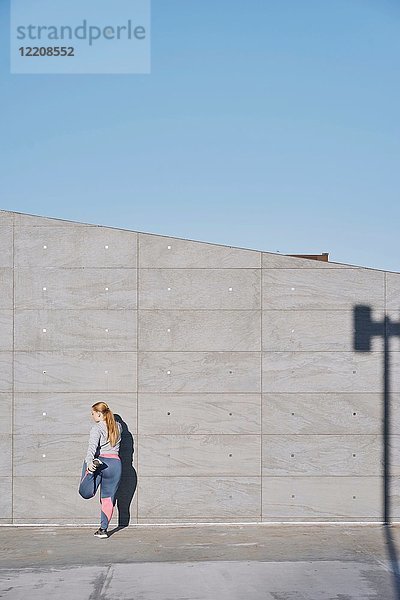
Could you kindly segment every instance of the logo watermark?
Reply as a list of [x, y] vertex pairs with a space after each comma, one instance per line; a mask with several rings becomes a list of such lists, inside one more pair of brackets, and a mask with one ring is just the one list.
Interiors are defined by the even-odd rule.
[[150, 0], [61, 0], [41, 0], [37, 3], [30, 0], [11, 0], [11, 73], [24, 73], [150, 73]]

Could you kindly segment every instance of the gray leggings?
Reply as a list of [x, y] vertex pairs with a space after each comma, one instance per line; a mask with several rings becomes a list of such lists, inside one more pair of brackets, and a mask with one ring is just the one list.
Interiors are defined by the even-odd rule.
[[88, 470], [86, 460], [83, 463], [81, 479], [79, 487], [79, 494], [86, 499], [92, 498], [96, 494], [99, 484], [101, 484], [100, 491], [101, 515], [101, 528], [107, 529], [113, 513], [115, 502], [115, 498], [121, 478], [122, 469], [119, 456], [114, 454], [100, 454], [99, 458], [103, 463], [93, 473]]

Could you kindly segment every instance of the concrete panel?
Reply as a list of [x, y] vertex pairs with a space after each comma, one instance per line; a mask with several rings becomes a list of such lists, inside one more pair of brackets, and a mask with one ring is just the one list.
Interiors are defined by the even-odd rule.
[[[383, 427], [383, 401], [380, 393], [309, 393], [262, 393], [262, 426], [264, 434], [381, 434]], [[392, 410], [392, 419], [394, 426], [400, 428], [400, 409], [396, 407], [396, 411]], [[393, 402], [393, 409], [400, 399], [398, 396]]]
[[105, 227], [81, 226], [76, 227], [70, 224], [63, 227], [57, 226], [42, 227], [32, 235], [31, 228], [15, 226], [15, 251], [14, 263], [18, 267], [28, 267], [35, 268], [39, 265], [43, 267], [98, 267], [107, 268], [136, 267], [137, 249], [137, 234], [133, 232], [114, 229]]
[[[89, 435], [78, 435], [68, 434], [68, 436], [39, 434], [21, 435], [14, 435], [14, 449], [13, 453], [14, 467], [14, 477], [32, 476], [52, 478], [60, 474], [60, 457], [62, 457], [62, 476], [79, 478], [82, 468], [82, 464], [87, 452]], [[90, 423], [86, 429], [89, 431]]]
[[[400, 393], [395, 393], [391, 392], [389, 396], [389, 414], [388, 418], [389, 420], [389, 434], [398, 434], [400, 431]], [[382, 396], [380, 404], [382, 408], [381, 407], [382, 420], [383, 418], [383, 414], [384, 400]]]
[[[387, 311], [387, 315], [389, 318], [393, 326], [399, 326], [400, 322], [400, 295], [399, 297], [399, 309], [396, 311]], [[400, 335], [394, 336], [396, 335], [390, 335], [389, 346], [390, 351], [396, 352], [400, 352]]]
[[4, 210], [0, 207], [0, 223], [2, 223], [5, 225], [14, 223], [13, 222], [15, 213], [10, 210]]
[[103, 392], [136, 392], [136, 352], [112, 352], [67, 350], [54, 352], [15, 352], [15, 390], [21, 392], [54, 392], [58, 391]]
[[12, 478], [9, 476], [2, 476], [1, 485], [1, 491], [0, 514], [0, 518], [3, 523], [3, 518], [7, 523], [12, 517]]
[[276, 253], [262, 252], [262, 268], [268, 269], [271, 268], [287, 268], [291, 269], [295, 268], [304, 269], [328, 269], [338, 268], [336, 269], [355, 268], [351, 265], [333, 262], [327, 262], [311, 259], [307, 259], [283, 255]]
[[261, 347], [261, 311], [251, 310], [244, 311], [236, 310], [139, 310], [139, 350], [154, 351], [259, 351]]
[[13, 386], [12, 375], [13, 357], [13, 353], [5, 351], [0, 351], [0, 392], [11, 392]]
[[189, 517], [225, 518], [229, 517], [242, 518], [246, 521], [248, 517], [260, 517], [261, 497], [261, 477], [170, 477], [165, 477], [139, 477], [138, 482], [138, 518], [151, 520], [157, 518], [179, 519], [183, 520]]
[[[52, 477], [58, 473], [60, 468], [60, 457], [62, 457], [62, 475], [80, 477], [83, 463], [88, 449], [89, 431], [92, 424], [87, 425], [87, 435], [81, 435], [46, 434], [14, 435], [14, 476], [25, 476]], [[133, 464], [136, 469], [136, 453], [133, 453]]]
[[178, 517], [174, 518], [170, 517], [158, 518], [152, 517], [138, 518], [138, 524], [150, 525], [153, 524], [159, 524], [188, 523], [201, 523], [205, 524], [212, 523], [243, 523], [241, 522], [250, 523], [256, 523], [261, 522], [259, 517], [234, 517], [230, 516], [224, 517], [209, 517], [211, 516], [203, 517]]
[[10, 392], [8, 393], [0, 393], [0, 413], [1, 417], [0, 422], [0, 434], [12, 434], [12, 393]]
[[262, 352], [262, 378], [263, 391], [268, 392], [343, 392], [382, 392], [382, 353], [322, 352], [307, 352]]
[[1, 209], [0, 210], [0, 225], [7, 226], [7, 225], [12, 226], [14, 221], [14, 212]]
[[139, 352], [138, 391], [143, 392], [261, 392], [260, 353], [256, 352]]
[[0, 267], [0, 309], [13, 310], [13, 269], [5, 267]]
[[365, 304], [375, 308], [384, 308], [384, 272], [362, 269], [333, 269], [329, 270], [321, 269], [262, 269], [262, 275], [263, 309], [304, 309], [345, 310], [352, 311], [356, 304]]
[[78, 268], [74, 269], [40, 268], [35, 269], [19, 267], [15, 269], [15, 309], [105, 309], [135, 309], [137, 305], [136, 291], [137, 283], [137, 274], [136, 269], [120, 269]]
[[4, 434], [0, 436], [0, 476], [1, 478], [9, 476], [12, 474], [12, 438], [11, 434]]
[[156, 309], [261, 309], [261, 269], [197, 269], [141, 269], [139, 281], [139, 308]]
[[[65, 518], [56, 515], [49, 518], [41, 518], [37, 517], [33, 518], [31, 515], [24, 516], [23, 518], [19, 517], [15, 517], [12, 521], [13, 525], [33, 525], [38, 526], [43, 525], [70, 526], [74, 527], [75, 526], [84, 527], [88, 526], [93, 527], [93, 531], [99, 527], [100, 518], [98, 514], [96, 517], [96, 511], [94, 508], [91, 516], [87, 516], [82, 518], [78, 516], [72, 517], [69, 510], [69, 516]], [[118, 526], [118, 519], [117, 515], [113, 515], [110, 525], [110, 530]], [[89, 503], [96, 504], [96, 499], [86, 500]], [[131, 524], [136, 523], [136, 519], [131, 519]]]
[[140, 435], [139, 470], [140, 476], [164, 476], [167, 472], [169, 477], [174, 476], [259, 476], [261, 472], [261, 447], [259, 435], [232, 434], [228, 435], [159, 435]]
[[261, 268], [261, 253], [257, 251], [203, 242], [182, 239], [171, 237], [139, 233], [139, 268]]
[[267, 516], [260, 521], [268, 524], [275, 523], [279, 524], [281, 523], [288, 524], [292, 527], [299, 523], [310, 524], [318, 524], [326, 522], [327, 524], [334, 523], [339, 525], [342, 524], [353, 523], [356, 525], [365, 523], [367, 525], [370, 523], [382, 523], [382, 517], [370, 517], [348, 516], [340, 517], [332, 516], [323, 518], [319, 516], [272, 517]]
[[[100, 521], [100, 493], [98, 489], [96, 496], [90, 499], [83, 499], [78, 492], [80, 476], [68, 477], [53, 471], [52, 476], [46, 477], [30, 476], [14, 477], [14, 523], [33, 523], [93, 523], [98, 525]], [[119, 510], [115, 509], [111, 524], [117, 524]], [[136, 516], [135, 502], [132, 502], [130, 509], [132, 519]]]
[[367, 520], [381, 520], [383, 509], [381, 483], [381, 477], [262, 477], [262, 507], [263, 521], [267, 521], [271, 517], [284, 519], [288, 518], [309, 517], [327, 520], [346, 520], [351, 517], [356, 519], [363, 518]]
[[13, 268], [13, 230], [12, 219], [5, 219], [2, 215], [0, 212], [0, 268]]
[[95, 228], [99, 226], [95, 224], [90, 224], [57, 218], [51, 217], [43, 217], [45, 216], [13, 212], [15, 228], [24, 228], [33, 229], [35, 235], [38, 233], [36, 228], [47, 227], [58, 227], [63, 228], [68, 227], [75, 228], [79, 227], [83, 229], [88, 226]]
[[[397, 474], [393, 477], [389, 477], [387, 483], [388, 484], [387, 491], [389, 499], [390, 511], [391, 519], [400, 522], [400, 480]], [[381, 487], [383, 491], [383, 480], [382, 478]]]
[[91, 417], [91, 406], [96, 402], [105, 401], [110, 407], [114, 414], [120, 415], [128, 430], [132, 435], [137, 433], [137, 393], [97, 393], [93, 394], [80, 392], [52, 393], [37, 393], [27, 392], [25, 393], [16, 393], [14, 399], [14, 434], [36, 435], [40, 434], [65, 435], [88, 435], [89, 429], [94, 423]]
[[212, 394], [203, 392], [195, 394], [167, 393], [159, 394], [143, 393], [138, 394], [138, 419], [140, 423], [140, 430], [142, 435], [159, 434], [216, 434], [261, 433], [261, 394]]
[[15, 351], [39, 350], [44, 351], [69, 349], [114, 351], [136, 351], [137, 345], [137, 310], [80, 309], [60, 310], [35, 309], [31, 310], [17, 310], [15, 312]]
[[[263, 310], [262, 315], [262, 341], [263, 351], [352, 351], [354, 346], [354, 338], [353, 311], [338, 310], [334, 311], [320, 310]], [[383, 337], [373, 337], [371, 341], [371, 351], [382, 351], [384, 344]], [[384, 316], [384, 310], [372, 312], [372, 318], [383, 322]]]
[[396, 311], [398, 317], [400, 310], [400, 273], [386, 273], [386, 306], [387, 310]]
[[[390, 352], [389, 358], [390, 370], [390, 393], [392, 394], [400, 392], [400, 352]], [[381, 361], [383, 364], [383, 356]]]
[[389, 474], [392, 476], [400, 476], [400, 436], [398, 428], [397, 431], [393, 431], [387, 443], [388, 449], [388, 456]]
[[0, 310], [0, 351], [4, 351], [8, 350], [12, 351], [13, 347], [13, 310]]
[[382, 436], [378, 435], [303, 435], [263, 435], [262, 450], [262, 470], [263, 476], [281, 476], [285, 475], [296, 476], [379, 476], [382, 472], [383, 466], [382, 461], [383, 443]]

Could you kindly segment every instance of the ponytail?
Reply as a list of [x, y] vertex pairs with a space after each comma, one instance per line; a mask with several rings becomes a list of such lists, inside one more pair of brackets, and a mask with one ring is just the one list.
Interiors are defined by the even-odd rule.
[[120, 432], [118, 427], [113, 413], [105, 402], [99, 402], [92, 405], [92, 409], [102, 413], [107, 427], [108, 435], [108, 439], [111, 445], [111, 446], [115, 446], [120, 437]]

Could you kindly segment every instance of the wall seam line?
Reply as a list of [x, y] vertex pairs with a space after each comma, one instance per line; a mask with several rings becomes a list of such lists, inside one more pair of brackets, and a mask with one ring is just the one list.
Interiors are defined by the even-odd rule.
[[12, 221], [12, 268], [13, 290], [12, 297], [13, 311], [13, 318], [12, 365], [12, 399], [11, 422], [11, 463], [12, 461], [11, 470], [11, 522], [14, 523], [14, 421], [15, 419], [14, 415], [15, 409], [15, 217], [13, 214]]
[[[136, 443], [134, 447], [136, 454], [137, 477], [136, 480], [138, 483], [139, 475], [139, 464], [138, 457], [139, 445], [138, 441], [139, 437], [139, 326], [140, 328], [139, 319], [139, 269], [140, 263], [139, 259], [140, 245], [139, 241], [140, 237], [139, 232], [136, 237], [136, 269], [137, 273], [136, 282], [136, 308], [137, 320], [136, 343]], [[136, 491], [136, 522], [139, 523], [139, 500], [138, 496], [139, 490], [139, 486], [137, 482]]]
[[[382, 422], [383, 428], [381, 438], [383, 441], [382, 455], [383, 473], [382, 482], [383, 486], [382, 493], [382, 507], [383, 511], [382, 518], [385, 523], [386, 521], [386, 506], [390, 507], [391, 500], [390, 495], [390, 487], [387, 500], [386, 496], [386, 490], [387, 482], [385, 478], [387, 466], [385, 463], [387, 457], [390, 465], [391, 460], [389, 452], [390, 448], [386, 448], [386, 444], [390, 444], [390, 429], [386, 440], [385, 429], [386, 426], [385, 421], [385, 413], [382, 416]], [[383, 292], [384, 314], [384, 347], [387, 347], [389, 355], [388, 359], [390, 362], [390, 347], [386, 345], [389, 343], [387, 328], [388, 325], [387, 320], [387, 275], [384, 271], [383, 282]], [[391, 404], [390, 399], [390, 392], [389, 390], [387, 412]], [[384, 370], [386, 369], [385, 356], [384, 354]], [[388, 519], [390, 523], [390, 508], [389, 509]], [[384, 390], [384, 404], [386, 399]], [[390, 476], [390, 470], [388, 480], [391, 481]], [[385, 372], [382, 377], [386, 377]], [[385, 405], [383, 409], [385, 412]], [[387, 451], [388, 456], [385, 455]]]
[[261, 383], [260, 396], [260, 467], [260, 500], [261, 504], [260, 509], [260, 520], [263, 521], [263, 371], [263, 321], [263, 278], [262, 257], [262, 253], [260, 253], [260, 300], [261, 304], [260, 309], [260, 379]]

